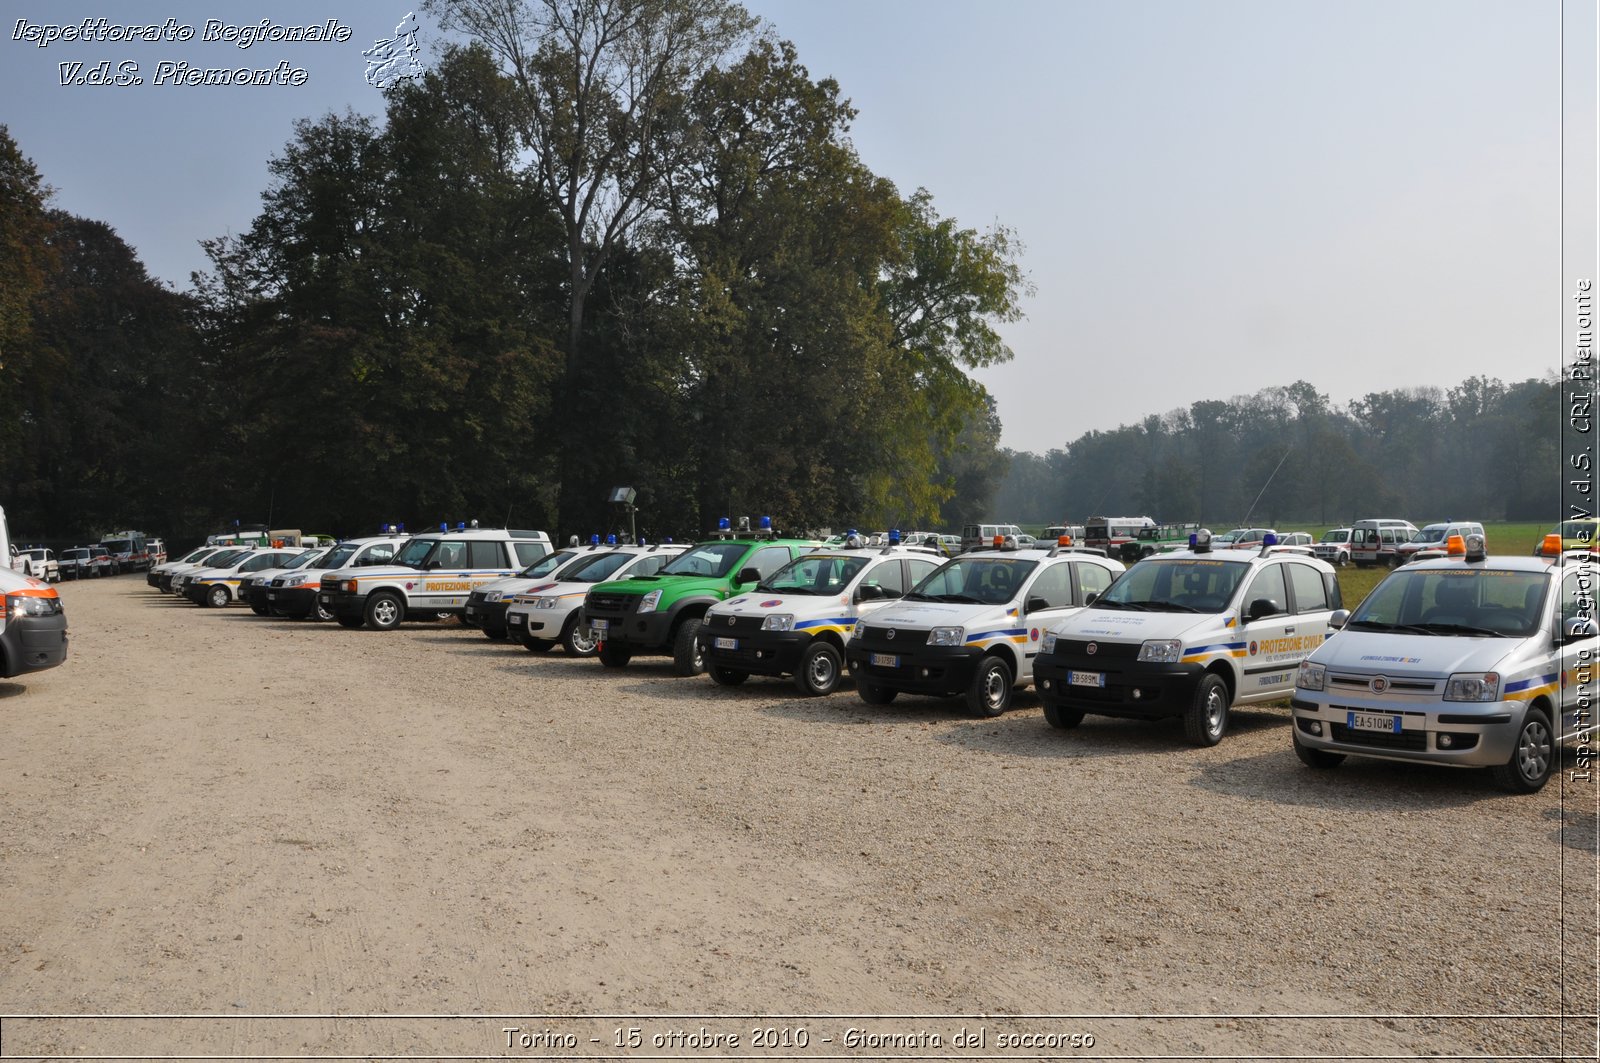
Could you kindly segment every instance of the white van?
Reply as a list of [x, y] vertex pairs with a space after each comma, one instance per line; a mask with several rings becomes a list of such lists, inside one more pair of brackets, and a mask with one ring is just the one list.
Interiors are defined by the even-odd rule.
[[960, 547], [963, 552], [967, 551], [993, 548], [996, 537], [1003, 539], [1009, 537], [1013, 539], [1022, 534], [1021, 529], [1015, 524], [990, 523], [986, 524], [970, 524], [962, 527]]
[[1401, 545], [1411, 540], [1418, 530], [1412, 523], [1401, 519], [1367, 519], [1354, 522], [1351, 527], [1351, 560], [1360, 568], [1376, 565], [1395, 567], [1400, 563], [1398, 550]]
[[1434, 557], [1445, 556], [1448, 542], [1451, 537], [1458, 536], [1464, 540], [1469, 536], [1485, 537], [1483, 525], [1473, 522], [1444, 522], [1426, 525], [1409, 540], [1397, 546], [1398, 564], [1405, 564], [1421, 556]]

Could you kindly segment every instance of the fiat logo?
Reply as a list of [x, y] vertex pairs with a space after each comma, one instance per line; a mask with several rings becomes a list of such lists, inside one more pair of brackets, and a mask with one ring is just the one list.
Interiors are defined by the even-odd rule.
[[891, 640], [895, 638], [896, 634], [895, 629], [887, 629], [885, 634], [885, 638]]
[[1383, 694], [1389, 688], [1390, 682], [1385, 676], [1376, 676], [1369, 682], [1370, 690], [1375, 694]]
[[1096, 654], [1098, 649], [1096, 642], [1089, 642], [1086, 647], [1086, 653], [1090, 655]]
[[727, 622], [728, 626], [734, 626], [736, 622], [736, 617], [729, 615], [727, 618]]

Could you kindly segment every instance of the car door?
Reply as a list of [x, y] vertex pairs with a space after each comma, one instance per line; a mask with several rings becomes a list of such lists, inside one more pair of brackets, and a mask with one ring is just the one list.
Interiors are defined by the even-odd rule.
[[[1246, 645], [1246, 655], [1241, 663], [1241, 681], [1236, 700], [1259, 699], [1276, 695], [1263, 693], [1291, 685], [1302, 654], [1295, 646], [1302, 621], [1293, 613], [1286, 570], [1289, 566], [1282, 562], [1270, 562], [1257, 569], [1246, 583], [1243, 595], [1238, 601], [1241, 632]], [[1278, 611], [1251, 619], [1252, 604], [1263, 600], [1272, 602]], [[1326, 631], [1326, 616], [1318, 623], [1310, 617], [1303, 623], [1320, 634]]]
[[[1074, 563], [1066, 558], [1046, 559], [1027, 585], [1020, 599], [1018, 626], [1024, 630], [1026, 641], [1020, 648], [1022, 653], [1018, 680], [1031, 680], [1033, 665], [1045, 632], [1082, 605], [1081, 591], [1077, 588], [1073, 573]], [[1097, 566], [1083, 565], [1083, 569], [1093, 568], [1102, 572]]]

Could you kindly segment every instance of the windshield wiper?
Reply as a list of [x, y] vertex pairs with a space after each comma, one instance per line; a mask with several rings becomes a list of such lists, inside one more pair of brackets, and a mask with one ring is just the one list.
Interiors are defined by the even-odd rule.
[[1177, 611], [1193, 613], [1201, 612], [1201, 610], [1195, 607], [1169, 601], [1149, 602], [1146, 607], [1152, 610], [1169, 611]]
[[986, 604], [980, 599], [962, 594], [947, 594], [935, 596], [934, 600], [945, 602], [968, 604]]
[[1435, 634], [1428, 627], [1414, 625], [1392, 624], [1384, 622], [1369, 620], [1356, 620], [1349, 623], [1347, 627], [1366, 630], [1395, 632], [1428, 635]]
[[1431, 632], [1499, 637], [1504, 633], [1499, 631], [1467, 625], [1451, 623], [1428, 622], [1414, 626], [1416, 630]]

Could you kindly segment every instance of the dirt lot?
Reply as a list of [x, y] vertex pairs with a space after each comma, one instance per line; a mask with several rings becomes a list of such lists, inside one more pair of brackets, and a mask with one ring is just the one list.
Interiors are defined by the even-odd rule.
[[[624, 672], [493, 642], [452, 622], [377, 634], [194, 607], [126, 577], [63, 587], [74, 642], [65, 667], [0, 687], [0, 1055], [464, 1056], [1021, 1057], [1421, 1054], [1594, 1055], [1594, 1020], [1558, 1016], [1595, 1011], [1595, 794], [1590, 784], [1562, 782], [1531, 798], [1500, 795], [1483, 776], [1364, 762], [1314, 775], [1293, 758], [1284, 710], [1243, 711], [1218, 749], [1185, 747], [1180, 727], [1091, 719], [1075, 733], [1051, 732], [1031, 695], [998, 722], [969, 719], [958, 703], [909, 698], [875, 709], [850, 694], [800, 700], [787, 683], [757, 679], [735, 690], [673, 677], [664, 659], [640, 658]], [[1063, 1044], [1073, 1033], [1094, 1036], [1092, 1049]], [[954, 1045], [962, 1027], [982, 1045]]]

